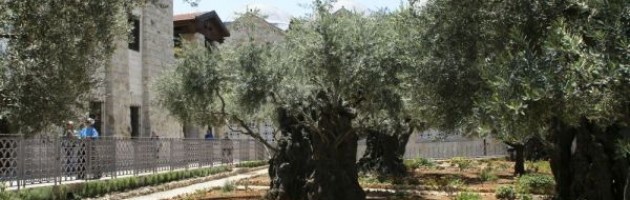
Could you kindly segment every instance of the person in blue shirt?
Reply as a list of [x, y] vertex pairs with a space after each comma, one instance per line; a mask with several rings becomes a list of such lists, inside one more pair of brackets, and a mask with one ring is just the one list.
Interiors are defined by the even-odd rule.
[[80, 137], [81, 139], [85, 139], [90, 138], [95, 139], [99, 137], [99, 133], [98, 132], [94, 127], [94, 123], [95, 123], [94, 119], [88, 117], [85, 128], [83, 128], [80, 132]]
[[[101, 175], [100, 168], [100, 163], [98, 159], [98, 154], [96, 146], [97, 144], [91, 141], [99, 138], [99, 133], [94, 127], [95, 120], [89, 117], [86, 121], [85, 127], [80, 131], [79, 135], [80, 139], [87, 141], [81, 142], [82, 154], [81, 164], [80, 168], [80, 172], [78, 176], [79, 179], [83, 179], [86, 178], [86, 169], [90, 168], [93, 173], [94, 171], [92, 178], [96, 179], [100, 179]], [[87, 159], [91, 159], [88, 164]], [[89, 153], [87, 152], [89, 147]]]

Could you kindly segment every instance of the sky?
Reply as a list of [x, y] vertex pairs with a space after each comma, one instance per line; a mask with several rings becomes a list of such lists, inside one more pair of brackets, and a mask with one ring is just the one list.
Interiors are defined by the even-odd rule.
[[[312, 2], [312, 0], [199, 0], [198, 7], [193, 7], [181, 0], [174, 0], [174, 13], [176, 14], [207, 11], [214, 10], [218, 13], [219, 17], [224, 21], [228, 21], [234, 18], [234, 12], [243, 12], [248, 4], [253, 4], [269, 6], [284, 12], [289, 15], [296, 16], [303, 16], [312, 10], [308, 7]], [[339, 0], [342, 1], [352, 1], [361, 5], [371, 10], [378, 10], [382, 8], [386, 8], [390, 10], [394, 10], [398, 8], [401, 3], [407, 0]]]

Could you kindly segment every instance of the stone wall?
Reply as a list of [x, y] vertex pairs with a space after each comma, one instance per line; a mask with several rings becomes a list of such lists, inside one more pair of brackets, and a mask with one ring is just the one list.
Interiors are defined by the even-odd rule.
[[140, 137], [149, 137], [153, 131], [162, 138], [170, 137], [179, 138], [183, 137], [182, 125], [166, 111], [155, 103], [156, 96], [153, 91], [152, 85], [165, 69], [172, 67], [174, 63], [173, 40], [173, 0], [159, 0], [158, 5], [148, 4], [144, 7], [135, 9], [132, 13], [140, 20], [140, 51], [129, 50], [126, 37], [120, 39], [117, 43], [117, 48], [113, 54], [110, 64], [105, 68], [100, 76], [104, 77], [103, 84], [93, 90], [93, 100], [104, 102], [103, 119], [104, 126], [102, 131], [104, 136], [131, 137], [131, 131], [130, 106], [138, 106], [140, 110]]
[[143, 90], [144, 90], [142, 111], [144, 118], [144, 132], [148, 137], [151, 132], [155, 132], [159, 137], [174, 137], [179, 138], [183, 137], [183, 130], [181, 124], [173, 117], [168, 114], [168, 111], [157, 105], [155, 100], [157, 96], [152, 88], [156, 79], [167, 69], [174, 66], [173, 20], [173, 0], [159, 0], [160, 4], [169, 6], [165, 8], [154, 5], [148, 5], [143, 9], [142, 26], [144, 30], [142, 32], [142, 46], [143, 52], [142, 56], [143, 72]]

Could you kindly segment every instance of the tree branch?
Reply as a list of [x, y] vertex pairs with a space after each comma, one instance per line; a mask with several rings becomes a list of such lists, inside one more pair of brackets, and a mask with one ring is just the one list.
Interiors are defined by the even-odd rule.
[[219, 98], [221, 102], [221, 112], [225, 117], [226, 113], [225, 110], [225, 105], [226, 107], [225, 101], [221, 94], [220, 94], [218, 90], [215, 90], [216, 94]]
[[242, 133], [250, 136], [262, 143], [268, 148], [273, 151], [276, 152], [279, 150], [274, 146], [268, 143], [265, 139], [260, 136], [260, 134], [255, 133], [246, 123], [246, 122], [236, 116], [232, 116], [233, 119], [237, 121], [240, 126], [246, 130], [246, 131]]

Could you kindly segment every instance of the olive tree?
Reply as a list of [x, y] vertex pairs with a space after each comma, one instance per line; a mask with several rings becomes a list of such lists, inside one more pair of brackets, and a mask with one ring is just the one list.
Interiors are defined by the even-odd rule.
[[401, 57], [394, 19], [381, 15], [368, 17], [351, 13], [333, 14], [328, 12], [327, 4], [317, 1], [312, 18], [294, 19], [284, 40], [273, 43], [259, 42], [253, 37], [244, 44], [222, 46], [219, 50], [212, 53], [186, 50], [174, 74], [165, 78], [161, 88], [162, 104], [186, 117], [229, 123], [236, 122], [253, 137], [260, 134], [247, 128], [245, 121], [258, 117], [271, 118], [280, 130], [273, 157], [270, 162], [271, 189], [268, 196], [272, 199], [364, 199], [365, 195], [358, 183], [358, 172], [356, 164], [357, 140], [371, 120], [379, 120], [391, 115], [393, 120], [406, 119], [398, 112], [403, 110], [403, 96], [401, 84], [405, 81], [410, 64]]
[[419, 75], [423, 80], [418, 87], [425, 88], [431, 103], [439, 115], [439, 121], [448, 126], [474, 127], [479, 130], [498, 134], [500, 139], [518, 141], [542, 133], [553, 143], [551, 164], [557, 184], [557, 193], [561, 199], [622, 199], [626, 197], [628, 166], [628, 158], [622, 144], [626, 141], [628, 115], [628, 32], [629, 14], [628, 3], [623, 1], [522, 1], [510, 2], [490, 1], [484, 2], [432, 1], [419, 16], [419, 26], [424, 30], [422, 43], [428, 50], [420, 56], [423, 61], [421, 73], [434, 73], [435, 77]]
[[3, 0], [0, 4], [0, 35], [6, 43], [6, 48], [0, 58], [0, 120], [10, 125], [0, 132], [18, 132], [26, 134], [35, 133], [51, 125], [63, 123], [61, 119], [73, 118], [84, 104], [89, 92], [99, 81], [93, 74], [98, 68], [106, 66], [115, 47], [115, 41], [127, 38], [127, 15], [131, 9], [149, 2], [155, 6], [162, 7], [156, 0], [138, 0], [74, 1], [53, 0], [37, 1]]

